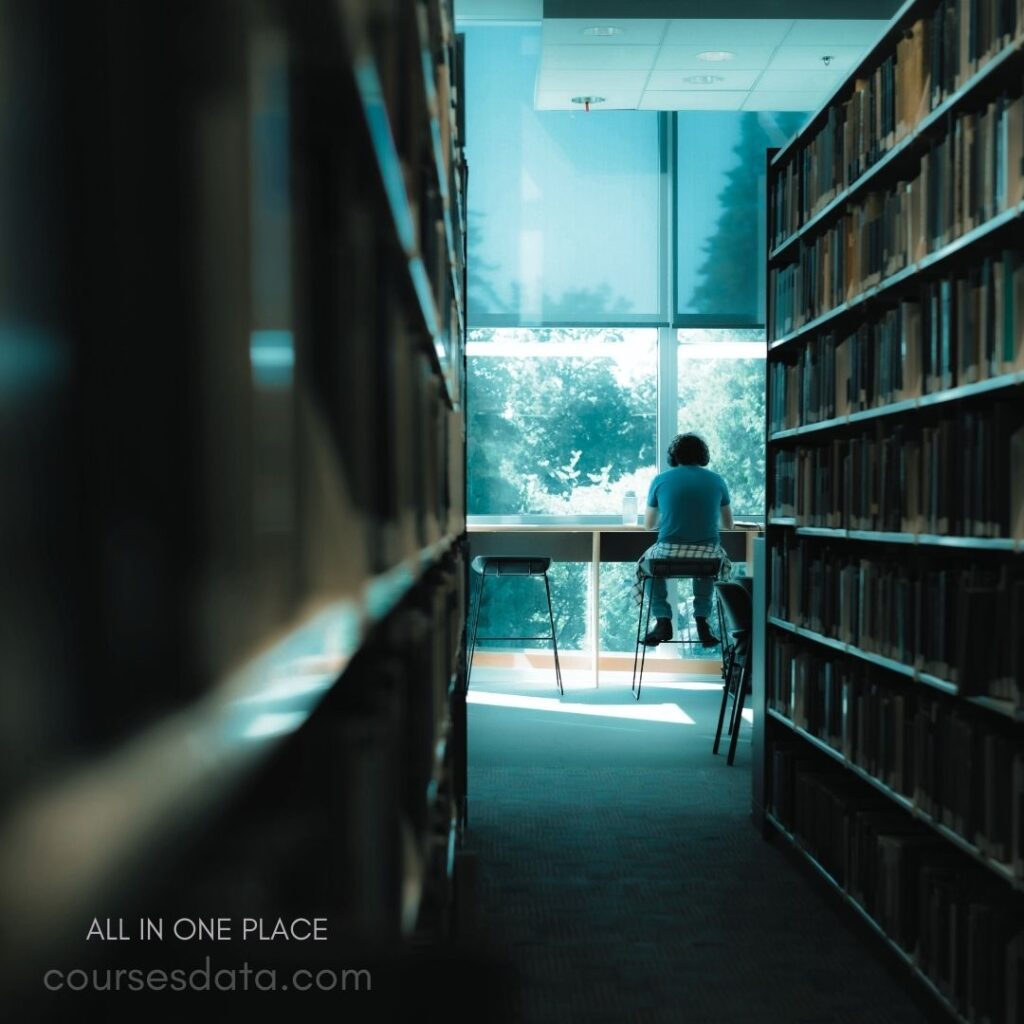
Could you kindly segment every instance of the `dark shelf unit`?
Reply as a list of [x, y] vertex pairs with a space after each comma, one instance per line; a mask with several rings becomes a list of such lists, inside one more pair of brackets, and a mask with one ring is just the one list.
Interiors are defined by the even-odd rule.
[[0, 189], [0, 346], [15, 385], [0, 424], [0, 468], [9, 483], [0, 557], [8, 569], [0, 597], [13, 638], [2, 656], [4, 770], [0, 802], [0, 915], [20, 939], [3, 966], [3, 989], [25, 997], [40, 1019], [61, 1014], [36, 990], [39, 965], [110, 960], [83, 943], [92, 916], [327, 916], [330, 938], [313, 965], [345, 952], [389, 968], [411, 948], [452, 937], [466, 806], [465, 623], [465, 163], [460, 132], [461, 70], [450, 0], [287, 4], [285, 0], [158, 2], [154, 4], [5, 5], [0, 30], [12, 54], [0, 96], [6, 169]]
[[[1024, 381], [1024, 320], [1020, 238], [1024, 69], [1024, 9], [987, 0], [907, 0], [860, 64], [790, 143], [769, 155], [767, 475], [764, 678], [755, 712], [755, 820], [813, 867], [954, 1020], [1015, 1021], [1024, 1010], [1024, 678], [1019, 659], [1020, 631], [993, 609], [1018, 606], [1024, 584], [1024, 473], [1020, 403]], [[999, 320], [972, 321], [975, 314], [999, 277]], [[985, 178], [973, 162], [986, 146], [998, 171]], [[968, 469], [988, 451], [998, 452], [977, 476]], [[945, 432], [942, 460], [925, 450]], [[909, 886], [917, 895], [901, 901], [893, 886]]]

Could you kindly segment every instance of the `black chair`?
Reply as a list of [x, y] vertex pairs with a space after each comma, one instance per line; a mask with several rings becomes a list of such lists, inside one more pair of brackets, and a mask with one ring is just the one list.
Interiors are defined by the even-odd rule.
[[[551, 559], [546, 557], [478, 556], [471, 561], [472, 570], [481, 576], [472, 628], [467, 671], [467, 688], [477, 639], [506, 640], [550, 640], [553, 646], [556, 680], [560, 694], [564, 694], [564, 690], [560, 668], [548, 575]], [[479, 637], [477, 632], [485, 584], [488, 577], [499, 577], [504, 576], [543, 578], [551, 631], [549, 636], [487, 636]]]
[[[636, 648], [634, 658], [632, 689], [636, 700], [640, 699], [643, 671], [647, 646], [642, 642], [650, 627], [651, 598], [654, 579], [685, 579], [704, 578], [717, 580], [722, 568], [722, 557], [715, 556], [694, 558], [648, 558], [641, 561], [639, 574], [642, 584]], [[660, 643], [703, 645], [701, 640], [664, 640]]]
[[753, 611], [750, 579], [741, 579], [737, 581], [716, 582], [715, 587], [720, 609], [725, 619], [725, 625], [731, 638], [723, 668], [723, 694], [712, 753], [718, 753], [726, 709], [730, 695], [734, 698], [729, 727], [730, 743], [726, 764], [733, 765], [745, 700], [751, 685], [751, 644]]

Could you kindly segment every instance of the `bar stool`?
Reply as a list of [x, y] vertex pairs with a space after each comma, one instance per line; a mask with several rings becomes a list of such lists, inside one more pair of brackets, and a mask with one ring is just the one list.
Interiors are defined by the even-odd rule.
[[736, 581], [715, 582], [715, 590], [718, 597], [720, 614], [724, 616], [733, 641], [723, 667], [723, 694], [712, 753], [718, 753], [726, 708], [730, 694], [734, 697], [729, 726], [730, 743], [727, 759], [727, 765], [733, 765], [746, 695], [750, 692], [751, 678], [752, 597], [749, 578]]
[[[715, 556], [691, 558], [648, 558], [641, 561], [639, 574], [642, 582], [640, 611], [638, 623], [636, 648], [634, 658], [632, 689], [636, 700], [640, 699], [646, 647], [641, 641], [649, 629], [653, 579], [686, 579], [703, 578], [717, 580], [722, 568], [722, 557]], [[700, 640], [678, 640], [661, 641], [665, 643], [702, 645]], [[721, 623], [721, 608], [718, 616]]]
[[[477, 639], [506, 640], [550, 640], [553, 646], [556, 680], [560, 694], [564, 694], [564, 690], [560, 668], [548, 575], [551, 559], [544, 557], [476, 556], [471, 563], [472, 570], [481, 576], [473, 622], [467, 671], [467, 688]], [[548, 636], [488, 636], [479, 637], [477, 632], [486, 578], [503, 576], [543, 578], [551, 632]]]

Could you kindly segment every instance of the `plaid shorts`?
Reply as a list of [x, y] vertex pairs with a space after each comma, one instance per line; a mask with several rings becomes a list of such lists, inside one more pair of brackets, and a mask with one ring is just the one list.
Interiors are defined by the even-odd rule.
[[732, 573], [732, 564], [727, 557], [721, 545], [679, 544], [658, 541], [643, 553], [637, 564], [635, 580], [632, 589], [634, 600], [639, 606], [642, 597], [644, 582], [641, 569], [641, 563], [648, 558], [700, 558], [721, 557], [722, 567], [717, 578], [724, 581], [730, 578]]

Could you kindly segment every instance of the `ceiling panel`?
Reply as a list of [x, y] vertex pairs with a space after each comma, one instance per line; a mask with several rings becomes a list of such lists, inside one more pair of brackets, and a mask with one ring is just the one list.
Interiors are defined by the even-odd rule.
[[711, 49], [720, 50], [726, 48], [722, 45], [663, 46], [659, 52], [654, 67], [659, 70], [686, 69], [704, 69], [711, 70], [716, 68], [739, 69], [757, 69], [766, 67], [771, 59], [775, 50], [769, 46], [733, 45], [727, 48], [735, 56], [725, 61], [707, 61], [699, 58], [698, 54]]
[[[653, 71], [647, 85], [648, 90], [750, 90], [761, 73], [761, 70], [727, 70], [719, 66], [713, 67], [705, 66], [698, 70]], [[714, 81], [690, 81], [690, 79], [699, 79], [709, 78]]]
[[[786, 43], [776, 50], [768, 66], [773, 69], [784, 70], [820, 70], [847, 71], [855, 65], [864, 52], [864, 46], [842, 45], [834, 41], [813, 46], [792, 46]], [[825, 55], [831, 58], [826, 66], [822, 59]]]
[[767, 46], [774, 47], [783, 41], [793, 24], [793, 20], [763, 19], [744, 20], [724, 19], [687, 19], [671, 21], [665, 37], [665, 45], [698, 46], [702, 48], [728, 49], [744, 45]]
[[537, 91], [575, 90], [576, 93], [596, 93], [604, 95], [606, 90], [642, 90], [648, 77], [648, 72], [644, 70], [590, 70], [586, 69], [562, 70], [542, 70], [538, 78]]
[[644, 93], [639, 106], [640, 110], [673, 110], [694, 109], [717, 110], [739, 110], [749, 93], [745, 91], [702, 91], [691, 90], [665, 91], [649, 90]]
[[[583, 18], [545, 19], [539, 39], [541, 49], [536, 94], [539, 109], [552, 109], [560, 104], [571, 110], [570, 97], [584, 94], [605, 96], [617, 109], [633, 95], [638, 109], [738, 109], [752, 89], [754, 94], [745, 109], [813, 110], [819, 107], [887, 25], [882, 21], [763, 19], [693, 19]], [[730, 52], [733, 57], [720, 61], [701, 60], [698, 54], [711, 50]], [[620, 31], [611, 35], [584, 35], [585, 29], [614, 27]]]
[[460, 21], [499, 22], [533, 21], [540, 22], [543, 15], [543, 0], [454, 0], [454, 16]]
[[774, 91], [809, 91], [821, 95], [838, 85], [843, 76], [841, 71], [825, 70], [817, 71], [795, 70], [766, 70], [757, 84], [759, 89]]
[[543, 67], [554, 70], [592, 68], [615, 70], [620, 69], [650, 69], [659, 52], [658, 46], [624, 45], [613, 46], [553, 45], [545, 47], [543, 51]]
[[841, 41], [849, 45], [859, 45], [865, 48], [877, 40], [886, 22], [880, 21], [841, 20], [807, 20], [795, 22], [791, 31], [785, 40], [787, 45], [814, 45]]
[[[545, 19], [543, 23], [543, 45], [581, 45], [614, 46], [622, 44], [661, 45], [667, 21], [659, 19], [615, 19], [611, 20], [593, 19]], [[584, 34], [587, 29], [613, 27], [621, 30], [620, 34], [609, 36], [597, 36]]]
[[808, 91], [795, 92], [791, 91], [773, 91], [756, 89], [749, 93], [742, 107], [746, 111], [807, 111], [816, 110], [829, 95], [828, 91], [820, 94]]
[[[585, 111], [583, 106], [572, 102], [573, 97], [579, 95], [575, 90], [568, 89], [543, 91], [538, 89], [535, 95], [535, 109], [540, 110], [569, 110], [581, 113]], [[638, 110], [643, 89], [638, 88], [633, 90], [604, 90], [599, 94], [604, 98], [604, 102], [592, 108], [592, 113], [601, 110]]]

